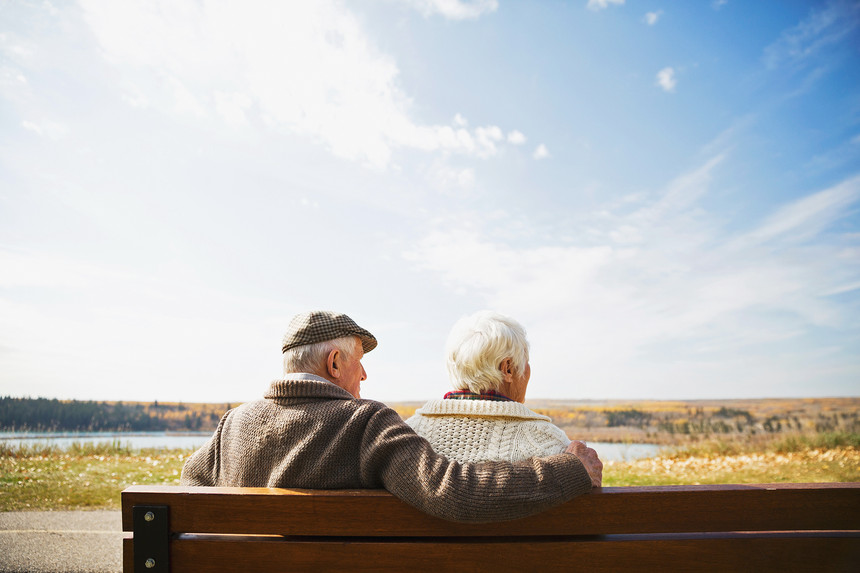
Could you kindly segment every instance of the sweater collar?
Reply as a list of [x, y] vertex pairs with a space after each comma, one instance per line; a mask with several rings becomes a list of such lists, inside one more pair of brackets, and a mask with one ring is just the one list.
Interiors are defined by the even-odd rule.
[[551, 421], [551, 418], [534, 412], [521, 403], [512, 401], [502, 402], [483, 400], [430, 400], [414, 413], [424, 415], [455, 415], [478, 416], [495, 416], [536, 420]]
[[512, 400], [506, 396], [494, 390], [490, 390], [479, 393], [472, 392], [468, 390], [455, 390], [447, 393], [442, 398], [446, 400], [450, 399], [461, 400], [478, 400], [501, 401], [503, 402]]
[[282, 379], [273, 380], [263, 398], [270, 399], [297, 398], [320, 398], [354, 400], [353, 396], [345, 390], [321, 377], [310, 373], [289, 373]]

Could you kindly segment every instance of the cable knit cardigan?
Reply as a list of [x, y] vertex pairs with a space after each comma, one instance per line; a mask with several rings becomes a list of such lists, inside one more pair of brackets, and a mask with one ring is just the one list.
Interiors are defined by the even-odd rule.
[[420, 435], [426, 438], [437, 452], [461, 462], [479, 462], [493, 460], [514, 462], [534, 456], [547, 456], [564, 451], [570, 442], [564, 431], [552, 424], [550, 418], [536, 413], [520, 403], [511, 401], [467, 400], [446, 399], [429, 401], [406, 421]]
[[460, 464], [435, 453], [428, 442], [406, 425], [395, 411], [378, 402], [353, 398], [349, 393], [319, 377], [304, 373], [272, 382], [264, 400], [244, 404], [225, 413], [211, 439], [187, 460], [180, 479], [182, 485], [281, 487], [324, 489], [384, 488], [406, 502], [427, 513], [448, 520], [478, 522], [509, 520], [533, 514], [592, 490], [589, 476], [577, 456], [565, 454], [512, 463]]

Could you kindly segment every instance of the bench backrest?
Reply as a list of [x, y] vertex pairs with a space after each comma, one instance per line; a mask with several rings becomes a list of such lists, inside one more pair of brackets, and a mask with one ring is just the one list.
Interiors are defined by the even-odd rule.
[[427, 516], [382, 490], [333, 491], [256, 488], [205, 488], [162, 486], [134, 486], [122, 492], [123, 530], [135, 532], [124, 540], [124, 571], [170, 571], [229, 571], [325, 570], [343, 567], [354, 571], [367, 570], [554, 570], [741, 570], [808, 571], [860, 570], [860, 483], [842, 484], [774, 484], [603, 488], [537, 515], [513, 521], [483, 524], [454, 523]]

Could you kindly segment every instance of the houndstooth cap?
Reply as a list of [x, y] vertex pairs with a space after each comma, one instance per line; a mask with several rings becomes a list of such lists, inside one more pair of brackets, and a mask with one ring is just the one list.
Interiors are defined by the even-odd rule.
[[370, 332], [360, 327], [348, 315], [327, 311], [312, 311], [297, 315], [292, 319], [283, 338], [282, 347], [282, 353], [294, 347], [326, 341], [347, 336], [357, 336], [360, 340], [365, 353], [369, 352], [377, 346], [377, 340]]

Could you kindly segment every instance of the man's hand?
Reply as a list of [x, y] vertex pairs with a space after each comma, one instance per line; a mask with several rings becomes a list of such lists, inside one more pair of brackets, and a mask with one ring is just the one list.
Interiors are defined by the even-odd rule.
[[601, 487], [602, 481], [602, 472], [603, 464], [599, 459], [595, 450], [586, 446], [585, 442], [577, 441], [572, 441], [566, 449], [566, 453], [571, 453], [579, 458], [591, 478], [593, 487]]

